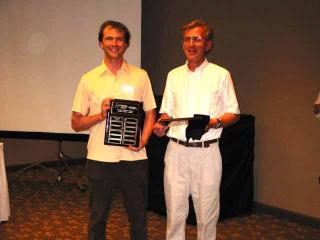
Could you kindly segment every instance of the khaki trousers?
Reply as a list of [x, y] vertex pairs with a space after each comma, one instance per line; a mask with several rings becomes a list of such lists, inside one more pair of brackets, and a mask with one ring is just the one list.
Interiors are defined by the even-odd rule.
[[191, 193], [197, 220], [198, 240], [212, 240], [216, 239], [216, 226], [218, 221], [220, 208], [219, 199], [219, 192], [222, 170], [222, 161], [218, 143], [210, 144], [208, 148], [186, 147], [170, 140], [168, 144], [165, 156], [164, 186], [165, 192], [165, 197], [167, 209], [167, 223], [166, 240], [185, 240], [185, 230], [186, 220], [189, 210], [189, 204], [188, 199]]

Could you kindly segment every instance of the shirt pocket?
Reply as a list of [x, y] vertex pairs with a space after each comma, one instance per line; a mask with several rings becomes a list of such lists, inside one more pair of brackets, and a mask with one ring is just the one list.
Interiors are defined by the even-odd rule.
[[217, 91], [213, 91], [209, 92], [209, 99], [210, 105], [220, 105], [221, 103], [221, 95], [220, 91], [216, 90]]
[[169, 101], [168, 101], [170, 104], [168, 111], [169, 110], [168, 114], [177, 117], [184, 117], [188, 115], [188, 106], [190, 106], [190, 98], [188, 98], [187, 94], [182, 94], [182, 92], [176, 91], [172, 91], [169, 97]]
[[210, 91], [208, 94], [209, 110], [209, 114], [212, 116], [220, 115], [220, 113], [222, 109], [222, 104], [221, 97], [222, 99], [221, 92], [217, 90], [214, 91]]

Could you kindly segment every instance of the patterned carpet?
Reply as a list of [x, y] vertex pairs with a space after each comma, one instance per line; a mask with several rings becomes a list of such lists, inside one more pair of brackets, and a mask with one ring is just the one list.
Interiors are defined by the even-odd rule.
[[[44, 169], [35, 167], [24, 172], [11, 171], [7, 173], [9, 188], [11, 211], [11, 216], [9, 221], [0, 225], [0, 240], [60, 240], [86, 239], [87, 218], [88, 214], [87, 201], [87, 195], [86, 191], [80, 191], [79, 187], [75, 184], [68, 171], [63, 171], [63, 181], [57, 181], [57, 176], [50, 172]], [[219, 222], [217, 240], [248, 240], [252, 239], [279, 240], [320, 240], [320, 229], [310, 227], [262, 213], [255, 213], [250, 215], [228, 219]], [[126, 215], [122, 206], [122, 198], [121, 194], [117, 194], [114, 201], [107, 229], [107, 240], [124, 240], [129, 239], [129, 229]], [[166, 218], [150, 211], [148, 213], [148, 234], [150, 240], [165, 240]], [[83, 165], [79, 164], [72, 166], [72, 170], [80, 181], [84, 182], [83, 174], [84, 170]], [[191, 225], [187, 225], [186, 232], [186, 240], [196, 240], [196, 227]]]

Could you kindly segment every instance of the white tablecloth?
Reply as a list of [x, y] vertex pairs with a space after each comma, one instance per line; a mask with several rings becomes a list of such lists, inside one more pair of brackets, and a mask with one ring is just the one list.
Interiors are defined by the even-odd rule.
[[10, 212], [9, 198], [8, 189], [8, 185], [7, 181], [5, 165], [4, 161], [3, 144], [4, 143], [0, 143], [0, 222], [3, 221], [7, 221], [9, 220]]

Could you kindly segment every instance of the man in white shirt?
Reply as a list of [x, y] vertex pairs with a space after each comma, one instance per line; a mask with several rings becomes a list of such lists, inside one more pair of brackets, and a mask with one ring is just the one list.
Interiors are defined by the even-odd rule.
[[[223, 128], [237, 122], [240, 112], [230, 73], [226, 69], [207, 61], [206, 55], [213, 46], [213, 32], [203, 20], [195, 20], [183, 26], [182, 31], [182, 47], [187, 60], [185, 65], [176, 68], [169, 72], [160, 110], [161, 115], [154, 127], [154, 133], [160, 137], [166, 135], [170, 138], [165, 155], [165, 170], [164, 174], [165, 196], [167, 211], [167, 225], [166, 240], [185, 240], [185, 222], [189, 211], [188, 198], [191, 193], [197, 220], [198, 240], [216, 239], [216, 226], [219, 215], [219, 192], [222, 170], [222, 164], [218, 141]], [[193, 117], [195, 114], [206, 115], [210, 117], [209, 122], [203, 130], [201, 139], [188, 139], [186, 135], [188, 122], [184, 121], [172, 121], [167, 127], [164, 123], [164, 119]]]
[[[123, 195], [124, 203], [130, 225], [131, 240], [147, 240], [147, 223], [146, 219], [147, 205], [147, 181], [148, 167], [145, 147], [151, 134], [155, 120], [155, 102], [149, 78], [145, 71], [126, 62], [123, 56], [130, 43], [130, 32], [124, 24], [114, 21], [106, 21], [101, 25], [99, 33], [99, 44], [104, 52], [104, 60], [102, 64], [82, 76], [74, 100], [72, 110], [72, 128], [76, 131], [90, 130], [88, 146], [86, 173], [88, 185], [90, 214], [89, 216], [88, 239], [93, 240], [105, 239], [106, 224], [115, 188], [118, 185]], [[132, 146], [128, 147], [105, 145], [104, 141], [106, 124], [106, 115], [112, 99], [122, 99], [142, 102], [145, 114], [144, 125], [140, 139], [140, 145], [136, 147]]]

